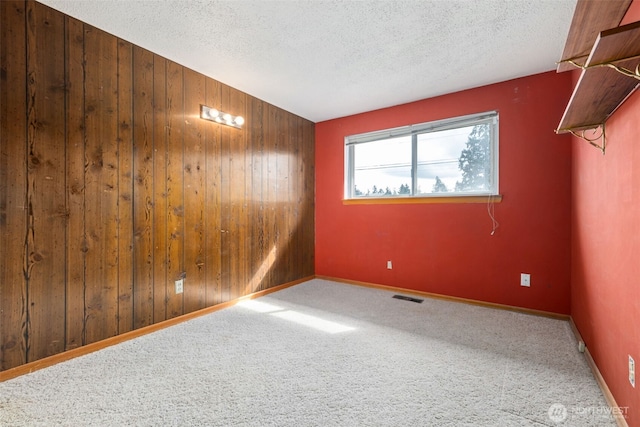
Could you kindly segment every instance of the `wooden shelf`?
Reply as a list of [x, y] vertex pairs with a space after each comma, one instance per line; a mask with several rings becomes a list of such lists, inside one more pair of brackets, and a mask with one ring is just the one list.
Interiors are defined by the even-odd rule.
[[598, 35], [602, 30], [617, 27], [620, 23], [633, 0], [610, 0], [606, 1], [598, 0], [578, 0], [567, 39], [561, 59], [558, 64], [557, 71], [562, 72], [576, 69], [574, 65], [570, 64], [567, 60], [572, 60], [580, 65], [584, 65]]
[[602, 125], [607, 119], [640, 83], [638, 79], [623, 74], [608, 65], [613, 64], [619, 67], [634, 70], [640, 62], [640, 21], [601, 32], [596, 41], [584, 65], [582, 73], [556, 132], [563, 133], [588, 129], [594, 129]]

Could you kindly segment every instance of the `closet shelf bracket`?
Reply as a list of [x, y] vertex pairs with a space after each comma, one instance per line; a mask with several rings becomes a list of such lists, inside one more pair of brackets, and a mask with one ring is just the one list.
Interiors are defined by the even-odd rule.
[[614, 69], [620, 73], [626, 76], [634, 78], [638, 80], [640, 80], [640, 63], [636, 66], [635, 70], [630, 70], [626, 68], [618, 66], [613, 63], [602, 64], [604, 65]]
[[612, 61], [589, 65], [582, 65], [570, 59], [565, 61], [563, 61], [583, 70], [586, 70], [598, 67], [608, 67], [613, 69], [625, 76], [634, 78], [640, 81], [640, 61], [637, 65], [634, 70], [623, 67], [615, 64], [618, 62], [636, 59], [640, 59], [640, 55], [636, 55], [631, 57], [623, 58]]
[[[575, 136], [584, 140], [601, 151], [603, 155], [605, 154], [606, 142], [605, 128], [605, 124], [603, 123], [597, 127], [592, 129], [576, 130], [569, 130], [570, 133]], [[590, 136], [586, 136], [585, 132], [589, 131], [596, 132], [600, 128], [600, 133], [592, 137]], [[598, 140], [602, 140], [600, 144], [597, 143]]]
[[584, 60], [587, 58], [583, 57], [575, 57], [577, 58], [573, 58], [562, 60], [555, 63], [559, 66], [561, 66], [565, 64], [570, 64], [570, 65], [579, 69], [583, 69], [584, 70], [586, 68], [584, 64], [581, 64], [577, 62], [576, 61], [580, 59]]

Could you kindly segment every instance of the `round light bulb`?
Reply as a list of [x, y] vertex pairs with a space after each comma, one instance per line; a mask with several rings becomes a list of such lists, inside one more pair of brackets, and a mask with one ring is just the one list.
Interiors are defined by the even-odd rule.
[[214, 108], [210, 108], [208, 114], [210, 118], [215, 119], [219, 114], [218, 110]]
[[224, 121], [228, 123], [232, 123], [232, 116], [230, 114], [226, 113], [223, 117]]
[[246, 122], [242, 116], [237, 116], [234, 121], [236, 125], [241, 126]]

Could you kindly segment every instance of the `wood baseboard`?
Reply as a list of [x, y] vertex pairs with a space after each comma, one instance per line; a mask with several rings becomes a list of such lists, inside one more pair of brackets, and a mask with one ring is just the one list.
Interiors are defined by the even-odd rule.
[[81, 356], [160, 330], [173, 326], [191, 319], [212, 313], [232, 306], [242, 301], [258, 298], [277, 291], [311, 280], [315, 276], [310, 276], [300, 279], [264, 290], [252, 293], [242, 297], [170, 319], [109, 338], [28, 363], [0, 372], [0, 382], [14, 378]]
[[569, 315], [519, 307], [464, 298], [408, 289], [366, 282], [316, 275], [315, 277], [318, 279], [328, 280], [348, 284], [378, 289], [401, 293], [417, 295], [433, 299], [437, 299], [474, 305], [510, 311], [556, 319], [568, 321], [570, 317]]
[[[584, 353], [588, 365], [591, 370], [593, 375], [597, 382], [609, 407], [613, 411], [611, 412], [616, 422], [618, 427], [629, 427], [624, 414], [621, 413], [620, 408], [617, 403], [607, 384], [598, 368], [587, 347], [585, 347]], [[569, 319], [571, 328], [578, 342], [584, 342], [580, 333], [572, 318]]]

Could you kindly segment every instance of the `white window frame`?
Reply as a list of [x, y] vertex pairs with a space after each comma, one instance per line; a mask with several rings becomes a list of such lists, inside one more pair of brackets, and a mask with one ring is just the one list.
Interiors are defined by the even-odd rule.
[[[492, 196], [499, 196], [499, 115], [496, 110], [480, 113], [394, 128], [346, 136], [345, 141], [345, 170], [344, 191], [345, 199], [358, 200], [376, 198], [369, 196], [356, 196], [354, 179], [355, 165], [355, 145], [412, 135], [411, 184], [411, 195], [391, 195], [379, 196], [379, 198], [412, 198], [445, 197]], [[488, 191], [432, 193], [417, 193], [417, 135], [422, 134], [472, 126], [485, 123], [490, 124], [490, 147], [492, 164], [490, 181], [491, 187]]]

